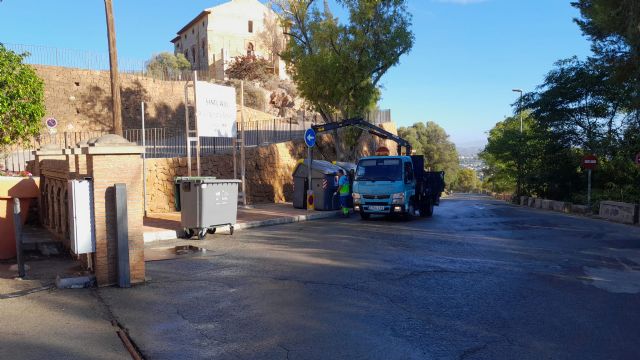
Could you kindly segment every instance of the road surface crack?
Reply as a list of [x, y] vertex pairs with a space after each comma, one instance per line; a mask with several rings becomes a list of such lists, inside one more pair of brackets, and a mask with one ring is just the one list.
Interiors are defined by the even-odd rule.
[[278, 346], [286, 352], [286, 359], [288, 360], [290, 359], [289, 354], [290, 356], [290, 350], [286, 347], [283, 345], [279, 344]]
[[201, 329], [196, 325], [193, 324], [182, 312], [179, 307], [176, 307], [176, 311], [177, 315], [185, 321], [192, 328], [196, 331], [202, 336], [207, 339], [207, 340], [226, 345], [228, 344], [227, 342], [220, 340], [211, 336], [205, 331]]
[[472, 347], [465, 350], [463, 352], [458, 358], [459, 360], [463, 360], [474, 355], [475, 355], [480, 352], [485, 350], [490, 345], [489, 343], [485, 343], [485, 344], [478, 346]]

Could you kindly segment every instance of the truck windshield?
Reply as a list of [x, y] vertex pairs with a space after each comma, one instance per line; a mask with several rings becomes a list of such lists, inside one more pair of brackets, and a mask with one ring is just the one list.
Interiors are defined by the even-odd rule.
[[401, 160], [396, 158], [396, 159], [390, 158], [392, 159], [364, 159], [359, 162], [357, 168], [356, 176], [355, 180], [364, 181], [398, 181], [402, 180], [402, 173]]

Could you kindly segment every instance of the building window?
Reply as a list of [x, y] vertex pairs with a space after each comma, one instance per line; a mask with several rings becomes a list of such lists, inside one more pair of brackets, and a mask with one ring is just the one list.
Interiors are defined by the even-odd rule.
[[187, 39], [187, 35], [186, 32], [184, 35], [184, 39]]
[[202, 26], [205, 27], [205, 22], [203, 19]]
[[194, 34], [194, 29], [192, 27], [192, 34]]
[[204, 58], [205, 55], [206, 46], [206, 42], [204, 39], [202, 42], [202, 53], [201, 53]]
[[247, 55], [250, 56], [254, 56], [254, 45], [251, 43], [249, 43], [247, 47]]
[[184, 51], [184, 55], [187, 60], [189, 60], [189, 53], [188, 49]]
[[253, 21], [249, 20], [248, 23], [248, 31], [249, 33], [253, 33]]

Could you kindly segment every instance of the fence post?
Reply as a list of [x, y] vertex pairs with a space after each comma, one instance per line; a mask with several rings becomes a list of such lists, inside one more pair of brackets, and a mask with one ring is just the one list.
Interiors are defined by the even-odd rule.
[[256, 121], [256, 146], [259, 146], [260, 144], [260, 136], [259, 121]]
[[23, 256], [22, 251], [22, 225], [21, 212], [20, 199], [16, 197], [17, 198], [13, 198], [13, 206], [14, 204], [13, 213], [14, 227], [15, 235], [17, 260], [18, 274], [20, 278], [25, 278], [25, 269]]

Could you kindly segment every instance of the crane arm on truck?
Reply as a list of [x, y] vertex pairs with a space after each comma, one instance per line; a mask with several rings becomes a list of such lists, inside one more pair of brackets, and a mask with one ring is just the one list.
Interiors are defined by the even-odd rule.
[[352, 118], [341, 121], [311, 126], [312, 129], [317, 133], [325, 132], [339, 129], [340, 128], [351, 126], [357, 127], [367, 131], [371, 134], [379, 137], [383, 139], [388, 139], [398, 143], [398, 154], [402, 154], [402, 147], [405, 147], [405, 155], [410, 155], [412, 150], [411, 144], [406, 140], [379, 127], [368, 122], [362, 118]]

